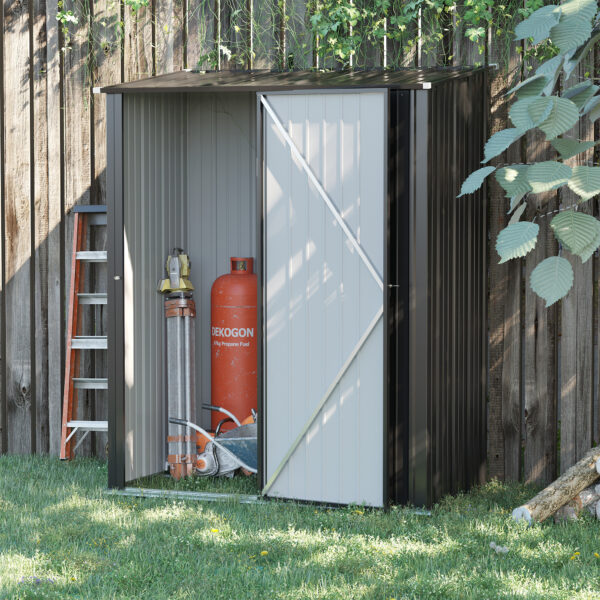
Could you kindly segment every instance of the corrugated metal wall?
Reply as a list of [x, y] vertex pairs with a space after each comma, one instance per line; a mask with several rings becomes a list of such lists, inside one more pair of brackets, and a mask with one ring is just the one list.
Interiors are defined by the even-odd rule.
[[123, 99], [124, 208], [124, 297], [125, 341], [125, 474], [126, 480], [156, 472], [164, 468], [166, 423], [163, 399], [164, 379], [162, 352], [164, 345], [164, 323], [162, 298], [156, 291], [158, 279], [163, 275], [166, 253], [170, 247], [187, 245], [187, 228], [186, 97], [181, 95], [128, 95]]
[[[266, 287], [266, 411], [266, 482], [270, 479], [383, 302], [382, 292], [297, 162], [293, 158], [271, 118], [265, 115]], [[384, 184], [386, 128], [385, 93], [267, 95], [268, 100], [304, 157], [383, 277], [384, 253]], [[383, 504], [383, 324], [381, 318], [372, 334], [332, 394], [268, 494], [299, 499], [342, 503], [359, 502], [379, 506]]]
[[229, 272], [229, 258], [233, 256], [256, 256], [256, 94], [230, 94], [188, 94], [188, 207], [188, 249], [192, 263], [192, 280], [196, 288], [194, 295], [197, 309], [196, 328], [196, 367], [197, 415], [201, 414], [205, 426], [210, 425], [210, 415], [199, 408], [201, 402], [210, 403], [210, 293], [212, 284], [217, 277]]
[[[486, 454], [486, 370], [487, 350], [486, 311], [486, 198], [482, 192], [456, 199], [461, 184], [469, 173], [478, 168], [485, 137], [484, 119], [485, 101], [473, 102], [473, 98], [485, 96], [484, 73], [479, 73], [469, 78], [445, 83], [429, 92], [427, 115], [430, 125], [427, 149], [429, 168], [427, 179], [427, 237], [429, 246], [427, 255], [428, 323], [427, 340], [429, 369], [421, 374], [429, 382], [427, 420], [429, 491], [430, 502], [434, 502], [446, 493], [454, 493], [484, 479]], [[423, 105], [416, 101], [417, 122]]]
[[156, 291], [157, 282], [164, 274], [164, 265], [168, 251], [173, 247], [184, 247], [190, 254], [197, 312], [196, 325], [196, 365], [197, 415], [201, 401], [210, 402], [210, 288], [215, 278], [229, 270], [229, 256], [256, 256], [255, 221], [255, 94], [135, 95], [124, 96], [124, 137], [125, 313], [125, 400], [126, 409], [125, 444], [126, 480], [162, 471], [164, 467], [166, 434], [163, 299]]

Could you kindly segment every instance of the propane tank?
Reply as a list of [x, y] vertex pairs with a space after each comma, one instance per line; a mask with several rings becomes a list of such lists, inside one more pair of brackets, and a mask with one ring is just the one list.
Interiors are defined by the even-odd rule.
[[[253, 258], [240, 258], [232, 257], [230, 273], [219, 277], [212, 286], [211, 297], [211, 404], [230, 410], [241, 421], [257, 408], [257, 276], [253, 272]], [[212, 420], [212, 430], [216, 429], [223, 415], [213, 411]], [[222, 426], [222, 431], [227, 431], [236, 426], [229, 422]]]

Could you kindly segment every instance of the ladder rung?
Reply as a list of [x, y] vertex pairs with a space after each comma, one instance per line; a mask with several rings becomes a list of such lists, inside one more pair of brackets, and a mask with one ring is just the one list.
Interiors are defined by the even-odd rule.
[[88, 431], [108, 431], [108, 421], [67, 421], [67, 427], [74, 429], [76, 428], [81, 430]]
[[103, 305], [107, 304], [107, 293], [78, 293], [78, 299], [80, 304], [85, 305]]
[[76, 256], [77, 260], [79, 260], [88, 262], [103, 263], [107, 261], [107, 251], [77, 251]]
[[108, 383], [106, 378], [73, 378], [74, 387], [78, 389], [108, 389]]
[[98, 204], [80, 204], [72, 207], [72, 212], [75, 213], [100, 214], [107, 214], [107, 206]]
[[95, 213], [89, 214], [88, 212], [87, 219], [87, 224], [91, 226], [107, 226], [107, 217], [106, 213]]
[[77, 336], [72, 339], [71, 348], [74, 349], [79, 349], [94, 350], [107, 349], [107, 336]]

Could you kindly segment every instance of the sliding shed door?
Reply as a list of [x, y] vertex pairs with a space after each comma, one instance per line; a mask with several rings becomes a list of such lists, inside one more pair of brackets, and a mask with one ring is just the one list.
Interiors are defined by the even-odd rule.
[[384, 344], [383, 335], [384, 211], [386, 156], [387, 93], [379, 89], [356, 92], [267, 94], [260, 96], [263, 132], [264, 271], [264, 493], [271, 496], [332, 503], [360, 503], [381, 507], [384, 502]]

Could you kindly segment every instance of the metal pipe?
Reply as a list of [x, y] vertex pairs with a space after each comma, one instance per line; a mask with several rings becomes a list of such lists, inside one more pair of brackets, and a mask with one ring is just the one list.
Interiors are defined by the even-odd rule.
[[[195, 342], [193, 320], [195, 313], [195, 304], [188, 293], [175, 296], [171, 295], [165, 299], [165, 311], [167, 322], [167, 414], [180, 414], [190, 421], [195, 418]], [[177, 478], [191, 474], [196, 454], [196, 435], [188, 429], [182, 436], [179, 428], [170, 423], [168, 424], [169, 447], [167, 460], [173, 476]]]

